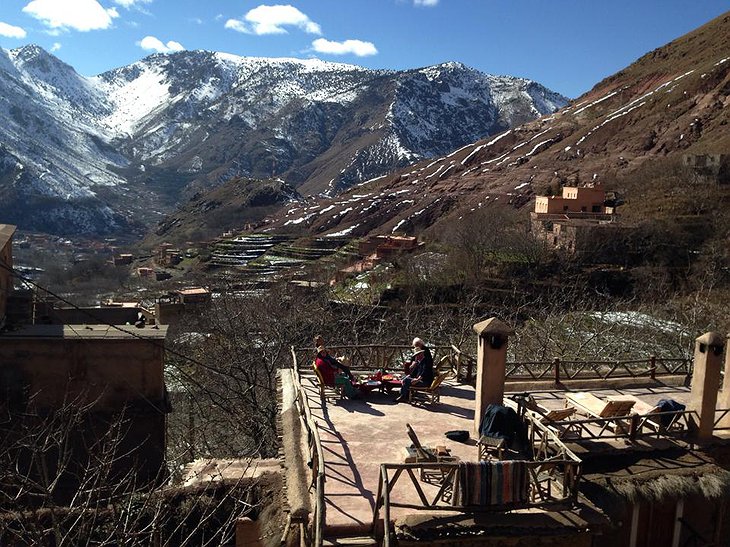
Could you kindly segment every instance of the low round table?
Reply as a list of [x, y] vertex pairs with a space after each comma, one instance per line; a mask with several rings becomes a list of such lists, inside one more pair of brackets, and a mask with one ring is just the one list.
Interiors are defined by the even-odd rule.
[[374, 390], [380, 388], [382, 389], [382, 382], [377, 380], [369, 380], [356, 385], [363, 394], [369, 394]]
[[394, 388], [400, 389], [402, 385], [402, 382], [399, 376], [393, 375], [384, 375], [382, 378], [382, 391], [390, 394]]

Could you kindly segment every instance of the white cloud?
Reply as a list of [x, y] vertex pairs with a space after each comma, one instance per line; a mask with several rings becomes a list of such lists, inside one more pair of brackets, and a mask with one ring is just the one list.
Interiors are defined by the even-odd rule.
[[321, 53], [336, 55], [353, 54], [360, 57], [376, 55], [378, 52], [374, 44], [370, 42], [366, 42], [358, 40], [346, 40], [342, 42], [332, 41], [321, 38], [312, 41], [312, 46], [315, 51]]
[[248, 33], [249, 31], [245, 24], [239, 20], [235, 19], [229, 19], [224, 26], [225, 28], [234, 30], [240, 32], [244, 33]]
[[47, 26], [53, 29], [86, 31], [109, 28], [112, 24], [113, 19], [120, 16], [115, 8], [104, 9], [96, 0], [33, 0], [24, 7], [22, 11], [37, 19]]
[[51, 52], [55, 52], [61, 49], [62, 45], [62, 44], [58, 42], [54, 42], [50, 49]]
[[235, 31], [259, 35], [274, 34], [287, 34], [286, 26], [292, 26], [311, 34], [321, 34], [321, 27], [298, 9], [290, 5], [261, 5], [252, 9], [244, 16], [243, 20], [229, 19], [224, 26]]
[[129, 9], [136, 6], [140, 4], [147, 4], [152, 2], [152, 0], [112, 0], [117, 4], [125, 8]]
[[414, 5], [417, 6], [431, 7], [436, 6], [439, 2], [439, 0], [414, 0]]
[[0, 22], [0, 36], [10, 38], [14, 38], [21, 39], [25, 38], [27, 33], [23, 28], [15, 26], [2, 22]]
[[152, 36], [147, 36], [137, 43], [142, 49], [149, 51], [154, 51], [158, 53], [170, 53], [185, 50], [184, 46], [178, 42], [174, 41], [168, 41], [166, 44], [157, 38]]

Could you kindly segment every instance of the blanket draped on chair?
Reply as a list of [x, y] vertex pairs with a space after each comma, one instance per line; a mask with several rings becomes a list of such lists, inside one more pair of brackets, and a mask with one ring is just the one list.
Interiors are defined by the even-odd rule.
[[504, 505], [527, 502], [528, 498], [529, 475], [526, 461], [516, 460], [512, 461], [459, 462], [458, 482], [453, 502], [455, 506], [484, 505]]
[[486, 408], [480, 424], [480, 434], [489, 437], [505, 439], [505, 446], [510, 449], [521, 453], [525, 458], [529, 459], [532, 455], [531, 451], [532, 447], [528, 440], [527, 427], [525, 423], [512, 408], [507, 407], [495, 404], [489, 404]]

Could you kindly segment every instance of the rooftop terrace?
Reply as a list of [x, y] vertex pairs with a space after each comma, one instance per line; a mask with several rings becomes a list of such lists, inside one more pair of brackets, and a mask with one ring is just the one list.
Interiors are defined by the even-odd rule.
[[[310, 489], [313, 514], [313, 545], [327, 537], [356, 536], [383, 537], [383, 527], [402, 531], [442, 526], [444, 514], [458, 512], [475, 526], [475, 511], [453, 506], [452, 492], [443, 486], [445, 481], [423, 481], [422, 470], [428, 472], [429, 464], [404, 465], [410, 440], [405, 425], [410, 424], [424, 447], [446, 446], [450, 454], [465, 462], [479, 461], [479, 449], [474, 430], [476, 388], [465, 381], [463, 357], [446, 347], [433, 348], [440, 369], [454, 371], [442, 386], [439, 404], [399, 404], [394, 401], [397, 390], [390, 394], [377, 389], [356, 400], [338, 399], [333, 391], [322, 400], [318, 382], [311, 368], [311, 350], [294, 350], [294, 369], [283, 375], [284, 387], [296, 402], [310, 441], [303, 449], [309, 453], [312, 469]], [[660, 414], [601, 418], [575, 415], [545, 427], [537, 413], [525, 412], [535, 453], [534, 475], [530, 480], [531, 501], [520, 505], [486, 508], [492, 515], [479, 523], [480, 527], [510, 528], [516, 534], [526, 527], [547, 527], [559, 534], [595, 531], [608, 523], [604, 515], [579, 492], [581, 462], [587, 458], [677, 448], [688, 451], [693, 445], [687, 440], [697, 414], [690, 410], [671, 412], [672, 427], [659, 426]], [[689, 407], [691, 393], [675, 363], [648, 366], [640, 359], [625, 367], [614, 366], [612, 370], [625, 372], [611, 382], [588, 364], [557, 367], [556, 377], [563, 373], [559, 389], [551, 384], [553, 368], [539, 364], [513, 364], [507, 369], [517, 376], [507, 380], [506, 392], [522, 391], [530, 386], [533, 403], [548, 411], [566, 408], [566, 393], [585, 391], [591, 381], [600, 388], [590, 390], [599, 399], [634, 397], [638, 408], [653, 408], [660, 399], [672, 399]], [[342, 347], [339, 352], [347, 354], [354, 369], [371, 375], [386, 362], [396, 363], [409, 348]], [[552, 493], [535, 497], [537, 475], [552, 472]], [[472, 436], [465, 444], [449, 440], [443, 433], [451, 430], [468, 430]], [[429, 466], [443, 473], [457, 473], [457, 464]], [[729, 412], [717, 409], [716, 424]], [[505, 404], [520, 408], [506, 393]], [[727, 431], [718, 427], [715, 435], [723, 438]], [[579, 371], [594, 371], [583, 379]]]

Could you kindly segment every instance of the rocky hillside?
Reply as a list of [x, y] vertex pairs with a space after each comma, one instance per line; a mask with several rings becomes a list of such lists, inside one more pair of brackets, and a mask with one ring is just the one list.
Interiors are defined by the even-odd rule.
[[6, 198], [0, 205], [0, 218], [25, 228], [59, 232], [117, 232], [151, 224], [172, 208], [199, 192], [236, 178], [280, 178], [306, 196], [323, 193], [331, 196], [358, 183], [421, 159], [437, 156], [481, 138], [551, 112], [568, 103], [566, 99], [529, 80], [484, 74], [454, 62], [411, 71], [374, 71], [355, 66], [311, 60], [246, 58], [206, 50], [153, 55], [136, 63], [90, 78], [82, 77], [69, 66], [35, 45], [13, 50], [0, 50], [0, 117], [7, 122], [0, 125], [0, 188]]
[[[730, 153], [730, 14], [726, 14], [689, 34], [643, 56], [632, 65], [604, 81], [560, 111], [413, 166], [344, 193], [336, 199], [302, 202], [299, 207], [288, 207], [269, 224], [276, 230], [359, 235], [398, 232], [417, 234], [439, 231], [440, 223], [457, 221], [465, 212], [494, 203], [505, 203], [520, 207], [530, 203], [536, 192], [559, 191], [561, 185], [602, 182], [628, 198], [624, 210], [635, 215], [660, 215], [672, 210], [679, 214], [699, 213], [698, 197], [708, 188], [721, 188], [717, 180], [691, 187], [691, 172], [681, 168], [686, 155]], [[666, 178], [672, 183], [661, 186]]]

